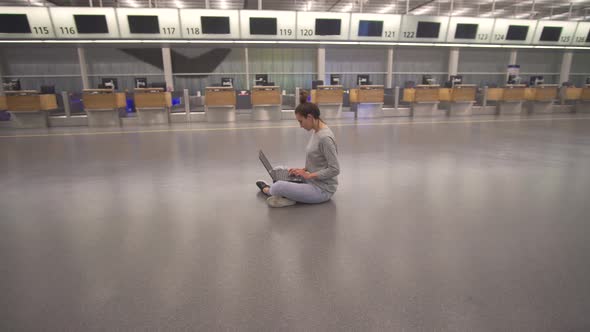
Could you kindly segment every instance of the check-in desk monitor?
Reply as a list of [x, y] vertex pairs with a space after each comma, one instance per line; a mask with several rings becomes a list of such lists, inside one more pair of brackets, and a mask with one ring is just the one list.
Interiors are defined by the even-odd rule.
[[102, 87], [106, 89], [112, 89], [117, 90], [118, 88], [118, 80], [115, 78], [102, 78], [101, 81]]
[[370, 76], [366, 74], [359, 74], [361, 75], [357, 75], [357, 85], [369, 85], [370, 83]]
[[255, 85], [263, 85], [268, 82], [268, 75], [266, 74], [255, 74]]
[[144, 88], [148, 88], [148, 83], [147, 78], [135, 78], [134, 80], [135, 84], [135, 88], [139, 88], [137, 89]]
[[339, 74], [331, 74], [330, 77], [330, 85], [340, 85], [341, 81], [341, 78]]

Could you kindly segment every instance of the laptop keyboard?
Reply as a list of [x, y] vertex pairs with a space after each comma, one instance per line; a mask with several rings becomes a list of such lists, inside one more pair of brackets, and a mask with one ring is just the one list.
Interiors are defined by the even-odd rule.
[[287, 181], [295, 179], [289, 174], [288, 170], [284, 169], [279, 169], [273, 171], [275, 179], [273, 180], [278, 181]]

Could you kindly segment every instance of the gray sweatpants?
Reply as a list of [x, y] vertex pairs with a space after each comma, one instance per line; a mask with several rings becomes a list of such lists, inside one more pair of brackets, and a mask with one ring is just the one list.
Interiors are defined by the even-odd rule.
[[278, 181], [270, 185], [270, 194], [273, 196], [281, 196], [290, 200], [303, 203], [321, 203], [329, 200], [333, 194], [322, 190], [313, 184], [305, 183], [296, 183], [284, 181]]

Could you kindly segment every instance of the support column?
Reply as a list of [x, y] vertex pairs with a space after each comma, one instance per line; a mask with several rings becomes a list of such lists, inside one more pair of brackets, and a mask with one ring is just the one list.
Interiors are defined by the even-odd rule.
[[387, 54], [387, 74], [385, 87], [389, 89], [392, 88], [393, 74], [393, 56], [394, 50], [393, 52], [393, 47], [392, 47], [388, 49]]
[[172, 72], [172, 65], [170, 48], [165, 46], [162, 50], [163, 66], [165, 79], [167, 90], [168, 91], [173, 91], [174, 89], [174, 84]]
[[2, 58], [2, 53], [0, 50], [0, 94], [1, 96], [4, 92], [3, 87], [3, 72], [2, 63], [3, 65]]
[[324, 80], [325, 82], [325, 49], [324, 47], [320, 47], [318, 48], [317, 57], [317, 72], [318, 70], [317, 80]]
[[248, 47], [244, 48], [245, 56], [245, 60], [246, 78], [246, 89], [249, 90], [250, 90], [250, 79], [249, 64], [249, 60]]
[[[517, 50], [513, 49], [512, 51], [511, 49], [508, 65], [516, 65], [517, 63]], [[508, 73], [507, 71], [505, 78], [505, 82], [507, 81], [508, 77]]]
[[82, 79], [82, 85], [83, 89], [87, 89], [91, 88], [89, 81], [87, 64], [85, 56], [85, 49], [83, 48], [78, 47], [77, 49], [79, 62], [81, 79]]
[[450, 51], [449, 56], [448, 73], [449, 77], [452, 75], [457, 75], [458, 71], [459, 57], [459, 48], [451, 48]]
[[571, 66], [572, 64], [573, 52], [571, 51], [564, 51], [563, 55], [562, 60], [560, 75], [558, 83], [560, 85], [564, 82], [568, 82], [570, 77]]

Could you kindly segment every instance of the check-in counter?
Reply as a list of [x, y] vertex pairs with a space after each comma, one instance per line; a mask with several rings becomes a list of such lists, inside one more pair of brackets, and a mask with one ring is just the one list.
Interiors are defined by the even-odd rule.
[[523, 103], [526, 99], [526, 86], [523, 84], [513, 84], [511, 85], [507, 85], [502, 89], [501, 98], [498, 102], [498, 114], [522, 114], [522, 107]]
[[333, 118], [342, 118], [343, 91], [343, 87], [340, 85], [319, 85], [316, 89], [311, 91], [311, 102], [317, 104], [320, 109], [321, 116], [326, 119]]
[[84, 89], [82, 98], [85, 112], [87, 113], [89, 127], [117, 127], [121, 125], [119, 113], [120, 110], [126, 108], [126, 102], [125, 93], [120, 92], [116, 92], [112, 89]]
[[412, 115], [415, 116], [434, 116], [438, 111], [438, 106], [440, 102], [440, 89], [439, 85], [418, 85], [414, 88], [407, 88], [403, 90], [403, 101], [411, 103]]
[[528, 113], [533, 114], [552, 113], [555, 100], [557, 100], [559, 95], [558, 89], [558, 85], [554, 84], [543, 84], [535, 87], [527, 88], [525, 92], [525, 97], [527, 100]]
[[4, 111], [7, 110], [7, 105], [6, 96], [2, 95], [0, 95], [0, 111]]
[[586, 84], [585, 86], [580, 89], [580, 97], [578, 102], [576, 105], [576, 112], [585, 113], [589, 113], [590, 111], [590, 84]]
[[136, 88], [134, 91], [134, 101], [138, 116], [139, 123], [143, 125], [160, 124], [165, 124], [169, 123], [169, 119], [170, 109], [172, 105], [171, 94], [172, 93], [164, 91], [164, 88]]
[[12, 126], [16, 128], [44, 128], [48, 127], [48, 111], [57, 109], [57, 102], [56, 95], [52, 94], [39, 94], [38, 91], [32, 90], [22, 90], [20, 91], [5, 91], [6, 95], [6, 110], [8, 110], [11, 115], [12, 121]]
[[207, 87], [205, 91], [205, 114], [208, 122], [232, 122], [236, 121], [236, 95], [235, 90], [231, 87]]
[[354, 89], [350, 89], [350, 102], [354, 111], [356, 111], [357, 118], [368, 118], [383, 117], [384, 91], [384, 85], [361, 85]]
[[269, 121], [277, 121], [282, 119], [282, 98], [281, 91], [279, 86], [253, 86], [251, 92], [252, 114], [252, 120]]
[[473, 105], [475, 102], [476, 93], [477, 89], [476, 85], [468, 84], [459, 84], [461, 85], [456, 85], [452, 88], [443, 88], [439, 89], [439, 99], [443, 106], [447, 111], [447, 115], [471, 115]]

